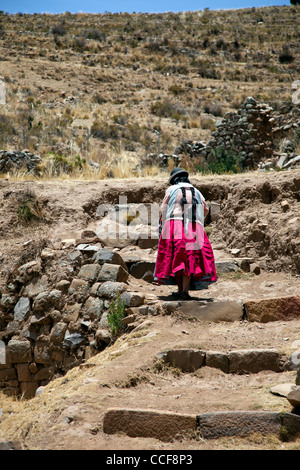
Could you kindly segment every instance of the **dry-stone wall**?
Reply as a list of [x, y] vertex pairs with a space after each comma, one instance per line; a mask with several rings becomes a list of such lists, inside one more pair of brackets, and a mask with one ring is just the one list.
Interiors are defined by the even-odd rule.
[[25, 170], [29, 172], [36, 172], [37, 167], [42, 161], [41, 157], [33, 154], [28, 151], [30, 150], [26, 150], [20, 151], [16, 150], [14, 151], [10, 151], [0, 150], [0, 173], [5, 173], [10, 171], [21, 170]]
[[[217, 149], [222, 149], [240, 156], [240, 163], [241, 169], [254, 169], [267, 170], [276, 168], [281, 169], [297, 168], [300, 164], [300, 156], [297, 154], [293, 140], [293, 133], [300, 129], [300, 108], [293, 106], [287, 109], [283, 108], [276, 113], [272, 107], [265, 103], [259, 103], [252, 97], [248, 97], [237, 113], [231, 112], [226, 113], [224, 119], [216, 121], [216, 130], [212, 132], [209, 142], [188, 140], [177, 146], [173, 155], [169, 157], [175, 161], [175, 156], [179, 157], [179, 163], [184, 155], [188, 155], [192, 161], [200, 157], [205, 168], [205, 162], [211, 163], [216, 157], [215, 153]], [[167, 156], [160, 156], [166, 167], [168, 160]]]
[[0, 362], [0, 386], [7, 395], [22, 395], [29, 398], [37, 393], [38, 388], [46, 384], [52, 379], [64, 374], [69, 369], [82, 363], [109, 345], [113, 339], [108, 322], [108, 315], [111, 302], [119, 296], [125, 303], [127, 317], [126, 322], [128, 328], [133, 327], [140, 306], [144, 303], [144, 295], [129, 290], [128, 278], [129, 274], [127, 266], [120, 255], [113, 251], [102, 247], [100, 243], [80, 243], [76, 246], [72, 245], [71, 241], [65, 240], [65, 246], [44, 249], [39, 256], [23, 265], [17, 267], [9, 277], [5, 291], [0, 292], [0, 341], [5, 347], [5, 361]]
[[259, 162], [267, 157], [272, 157], [273, 152], [272, 143], [272, 125], [271, 116], [272, 108], [264, 103], [257, 103], [254, 98], [248, 96], [238, 113], [227, 113], [225, 119], [216, 123], [217, 129], [212, 134], [212, 139], [209, 141], [204, 153], [207, 160], [213, 158], [212, 150], [222, 146], [225, 150], [234, 151], [241, 156], [242, 164], [244, 168], [255, 168]]

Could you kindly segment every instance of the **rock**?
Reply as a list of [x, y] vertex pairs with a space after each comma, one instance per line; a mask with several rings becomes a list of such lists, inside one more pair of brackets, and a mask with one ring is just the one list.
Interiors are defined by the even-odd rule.
[[225, 373], [229, 373], [229, 358], [227, 353], [224, 353], [216, 351], [207, 351], [206, 353], [206, 357], [205, 362], [206, 366], [216, 368], [221, 370]]
[[15, 305], [14, 312], [14, 320], [18, 321], [27, 320], [28, 317], [30, 312], [30, 302], [29, 298], [25, 297], [21, 297], [17, 304]]
[[22, 446], [20, 442], [18, 441], [0, 441], [0, 451], [5, 450], [22, 450]]
[[126, 268], [126, 270], [120, 265], [111, 264], [107, 263], [104, 263], [99, 274], [99, 281], [103, 281], [122, 282], [126, 282], [128, 278], [129, 274], [127, 270]]
[[30, 362], [32, 358], [31, 348], [30, 341], [26, 341], [16, 340], [13, 339], [8, 342], [6, 350], [7, 357], [7, 361], [11, 363], [17, 363]]
[[36, 391], [35, 394], [36, 397], [40, 396], [44, 391], [45, 390], [45, 386], [39, 386]]
[[14, 306], [15, 302], [14, 297], [8, 294], [3, 294], [0, 300], [0, 307], [5, 310], [8, 310]]
[[83, 279], [87, 281], [96, 282], [98, 278], [100, 270], [100, 266], [96, 264], [87, 264], [83, 266], [82, 267], [78, 273], [78, 277], [79, 279]]
[[229, 363], [229, 372], [237, 374], [252, 373], [257, 373], [264, 370], [271, 370], [275, 372], [278, 372], [282, 370], [281, 358], [280, 354], [276, 351], [272, 350], [259, 350], [238, 350], [232, 351], [228, 353]]
[[30, 319], [30, 326], [43, 325], [49, 324], [51, 322], [51, 318], [48, 314], [44, 315], [43, 315], [42, 311], [41, 314], [33, 314]]
[[216, 269], [222, 273], [236, 272], [238, 270], [238, 266], [236, 261], [228, 260], [229, 261], [225, 260], [221, 261], [215, 262]]
[[81, 264], [83, 258], [82, 253], [78, 250], [76, 250], [68, 254], [68, 259], [73, 263]]
[[195, 349], [179, 349], [175, 350], [171, 350], [162, 352], [157, 354], [157, 358], [170, 365], [174, 367], [178, 367], [180, 369], [184, 372], [192, 372], [198, 369], [204, 365], [205, 359], [205, 352]]
[[145, 299], [145, 295], [137, 292], [125, 292], [121, 294], [121, 301], [122, 299], [125, 303], [125, 306], [128, 307], [137, 307], [143, 304]]
[[56, 289], [59, 290], [64, 293], [67, 293], [69, 287], [71, 283], [70, 281], [66, 280], [63, 280], [59, 281], [56, 285]]
[[291, 391], [290, 391], [286, 397], [290, 404], [294, 407], [300, 407], [300, 386], [298, 385], [294, 385], [294, 386]]
[[17, 150], [14, 151], [0, 150], [0, 173], [6, 173], [12, 170], [25, 170], [34, 174], [38, 174], [38, 166], [42, 161], [41, 157], [37, 155], [30, 153], [29, 150], [24, 149], [23, 151]]
[[80, 312], [81, 306], [81, 304], [80, 303], [76, 303], [72, 305], [66, 305], [64, 309], [63, 320], [63, 321], [67, 323], [71, 322], [75, 322], [74, 323], [78, 320]]
[[81, 238], [84, 239], [84, 238], [88, 238], [93, 239], [91, 238], [96, 238], [97, 236], [95, 232], [91, 230], [84, 230], [81, 234]]
[[93, 297], [89, 297], [86, 301], [83, 307], [84, 312], [91, 320], [100, 319], [101, 316], [104, 308], [104, 303], [102, 299], [97, 298]]
[[253, 274], [259, 275], [261, 271], [259, 266], [255, 263], [251, 263], [249, 269], [250, 267], [250, 273], [255, 273]]
[[284, 165], [288, 158], [287, 154], [281, 154], [281, 155], [276, 164], [277, 167], [281, 169]]
[[231, 252], [232, 255], [235, 256], [239, 256], [241, 252], [241, 250], [239, 249], [232, 249]]
[[13, 366], [9, 368], [1, 370], [0, 368], [0, 382], [5, 381], [9, 381], [17, 379], [17, 375], [16, 370]]
[[56, 253], [55, 250], [53, 250], [48, 248], [43, 250], [42, 249], [41, 256], [40, 254], [42, 260], [46, 260], [55, 258]]
[[270, 392], [275, 395], [285, 397], [290, 393], [295, 384], [291, 383], [284, 383], [286, 384], [281, 384], [271, 387]]
[[266, 299], [247, 301], [244, 304], [246, 312], [247, 320], [252, 322], [253, 321], [261, 323], [265, 323], [271, 321], [284, 321], [299, 318], [300, 304], [300, 297], [294, 296], [290, 297], [282, 297]]
[[294, 371], [298, 371], [300, 362], [300, 349], [295, 351], [294, 352], [288, 359], [284, 365], [284, 370]]
[[283, 169], [289, 168], [294, 166], [298, 166], [300, 163], [300, 155], [295, 156], [297, 157], [292, 158], [287, 162], [283, 165]]
[[48, 286], [48, 281], [47, 276], [43, 275], [42, 276], [38, 276], [33, 278], [31, 282], [25, 286], [23, 293], [23, 295], [29, 297], [30, 299], [34, 299], [37, 295], [47, 290]]
[[62, 296], [62, 294], [60, 290], [54, 290], [50, 291], [46, 291], [39, 294], [37, 296], [34, 301], [33, 306], [33, 312], [35, 313], [40, 312], [44, 312], [50, 309], [50, 308], [54, 308], [59, 310], [61, 306]]
[[88, 281], [81, 279], [74, 278], [72, 281], [70, 286], [68, 292], [71, 296], [72, 294], [76, 300], [79, 300], [87, 296], [89, 293], [90, 286]]
[[197, 426], [203, 439], [216, 439], [231, 436], [239, 436], [243, 437], [250, 434], [279, 435], [281, 428], [281, 421], [279, 413], [255, 411], [219, 411], [221, 412], [207, 413], [203, 413], [197, 417]]
[[79, 244], [76, 248], [77, 251], [79, 251], [84, 254], [92, 256], [96, 253], [101, 249], [98, 245], [94, 245], [83, 243], [84, 244]]
[[22, 363], [16, 365], [17, 373], [18, 380], [21, 382], [25, 382], [32, 381], [32, 373], [30, 372], [29, 365], [28, 363]]
[[97, 330], [95, 336], [96, 342], [101, 344], [104, 343], [107, 345], [108, 343], [109, 345], [112, 339], [111, 333], [108, 330], [101, 328]]
[[33, 382], [21, 382], [21, 392], [24, 397], [25, 398], [29, 399], [34, 397], [37, 389], [38, 388], [38, 384], [39, 383], [31, 381]]
[[254, 263], [254, 260], [251, 258], [243, 258], [236, 260], [238, 266], [242, 271], [246, 272], [250, 272], [250, 265]]
[[106, 411], [103, 421], [103, 432], [107, 434], [124, 433], [130, 437], [145, 437], [157, 439], [164, 441], [171, 441], [176, 435], [182, 431], [195, 431], [196, 418], [192, 415], [175, 413], [167, 411], [155, 410], [124, 409], [112, 408]]
[[40, 260], [34, 260], [23, 265], [18, 268], [17, 273], [16, 281], [22, 284], [26, 284], [27, 283], [34, 277], [39, 275], [41, 270], [41, 264]]
[[210, 221], [213, 222], [218, 220], [221, 212], [221, 207], [220, 203], [218, 203], [214, 201], [208, 203], [210, 210]]
[[133, 264], [132, 265], [129, 272], [134, 277], [138, 279], [142, 279], [143, 277], [149, 273], [151, 273], [153, 279], [153, 275], [155, 267], [155, 262], [144, 261], [140, 261]]
[[70, 333], [68, 330], [65, 335], [63, 345], [64, 347], [68, 347], [72, 350], [77, 347], [84, 343], [84, 337], [79, 333]]
[[100, 285], [98, 289], [98, 296], [102, 296], [106, 298], [111, 299], [117, 297], [118, 293], [122, 294], [126, 289], [126, 285], [122, 282], [115, 282], [107, 281]]
[[37, 340], [34, 347], [34, 361], [38, 364], [50, 364], [52, 361], [50, 350], [50, 340], [46, 338], [42, 338], [38, 340]]
[[62, 315], [60, 311], [56, 310], [52, 310], [49, 314], [50, 318], [52, 318], [53, 322], [57, 322], [61, 320], [62, 319]]
[[51, 331], [50, 337], [50, 341], [54, 343], [62, 343], [64, 339], [67, 328], [67, 324], [62, 322], [59, 322], [55, 324]]
[[290, 209], [290, 205], [289, 205], [288, 201], [285, 200], [280, 203], [280, 204], [283, 211], [286, 212]]
[[[243, 315], [243, 304], [239, 301], [212, 301], [214, 302], [207, 301], [192, 300], [188, 301], [178, 301], [178, 310], [190, 318], [197, 318], [202, 321], [212, 321], [216, 322], [221, 321], [237, 321], [242, 319]], [[173, 306], [175, 304], [172, 302]]]
[[100, 250], [92, 257], [93, 262], [101, 265], [108, 264], [119, 265], [123, 267], [123, 269], [127, 271], [127, 267], [123, 259], [119, 253], [113, 251], [106, 248], [104, 248]]

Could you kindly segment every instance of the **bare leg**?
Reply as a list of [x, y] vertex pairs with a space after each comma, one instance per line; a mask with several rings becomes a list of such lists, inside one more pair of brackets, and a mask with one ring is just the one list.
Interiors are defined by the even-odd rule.
[[180, 294], [183, 290], [183, 277], [182, 273], [178, 272], [180, 273], [176, 273], [176, 280], [178, 288], [178, 292], [180, 292]]
[[182, 279], [182, 290], [188, 294], [190, 281], [191, 277], [192, 276], [183, 276]]

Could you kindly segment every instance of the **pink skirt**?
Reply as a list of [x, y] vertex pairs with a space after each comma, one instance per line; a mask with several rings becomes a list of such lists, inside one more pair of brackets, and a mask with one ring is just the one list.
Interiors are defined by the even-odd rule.
[[191, 276], [190, 289], [195, 290], [206, 288], [212, 283], [217, 281], [216, 271], [213, 251], [208, 237], [200, 223], [195, 223], [189, 222], [187, 233], [184, 229], [182, 220], [170, 219], [164, 225], [159, 241], [155, 272], [155, 280], [160, 284], [176, 284], [175, 275], [178, 273]]

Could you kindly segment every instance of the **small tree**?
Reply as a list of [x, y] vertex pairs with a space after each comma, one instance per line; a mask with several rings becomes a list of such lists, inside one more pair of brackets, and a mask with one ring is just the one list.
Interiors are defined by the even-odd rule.
[[291, 5], [295, 5], [300, 4], [300, 0], [290, 0]]

